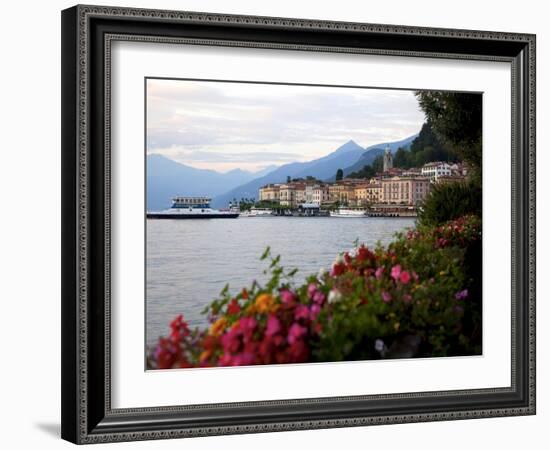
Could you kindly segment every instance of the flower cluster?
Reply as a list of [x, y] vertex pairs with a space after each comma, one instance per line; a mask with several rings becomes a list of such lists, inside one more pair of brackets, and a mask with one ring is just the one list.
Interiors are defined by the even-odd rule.
[[480, 317], [472, 317], [471, 294], [482, 280], [470, 278], [465, 267], [465, 256], [468, 249], [481, 238], [480, 220], [474, 216], [467, 216], [435, 228], [420, 228], [399, 236], [386, 248], [361, 245], [338, 256], [330, 268], [308, 278], [305, 284], [294, 286], [292, 277], [295, 271], [287, 272], [279, 265], [279, 257], [272, 258], [268, 249], [261, 258], [271, 260], [270, 268], [272, 277], [264, 287], [256, 283], [233, 296], [227, 289], [205, 310], [210, 320], [209, 329], [190, 332], [181, 315], [172, 322], [170, 337], [160, 339], [150, 358], [150, 366], [154, 368], [228, 366], [297, 363], [311, 361], [331, 361], [424, 356], [437, 356], [480, 353], [481, 341], [471, 330], [479, 328]]

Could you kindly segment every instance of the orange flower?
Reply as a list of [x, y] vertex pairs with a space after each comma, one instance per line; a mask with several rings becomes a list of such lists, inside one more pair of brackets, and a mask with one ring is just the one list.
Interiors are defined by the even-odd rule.
[[278, 308], [279, 304], [278, 306], [275, 302], [275, 298], [269, 294], [265, 293], [259, 295], [256, 299], [254, 304], [255, 306], [255, 310], [260, 313], [264, 313], [275, 312]]
[[206, 349], [208, 350], [204, 350], [200, 355], [199, 359], [202, 363], [203, 362], [209, 359], [212, 354], [212, 350], [210, 349]]
[[218, 336], [221, 335], [226, 328], [228, 324], [227, 321], [225, 317], [221, 317], [215, 321], [210, 328], [210, 334], [214, 336]]

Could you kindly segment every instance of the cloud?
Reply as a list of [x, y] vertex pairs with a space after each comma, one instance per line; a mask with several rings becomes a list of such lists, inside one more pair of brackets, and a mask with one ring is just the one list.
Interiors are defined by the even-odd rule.
[[419, 131], [425, 118], [412, 91], [239, 83], [217, 82], [202, 82], [179, 80], [147, 80], [147, 151], [164, 154], [186, 164], [214, 168], [258, 167], [267, 163], [276, 164], [299, 160], [303, 161], [323, 156], [351, 138], [365, 146], [381, 142], [401, 139]]

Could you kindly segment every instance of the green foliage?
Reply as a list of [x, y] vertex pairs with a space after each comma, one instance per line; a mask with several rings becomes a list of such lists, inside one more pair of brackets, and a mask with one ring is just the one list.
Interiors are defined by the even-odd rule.
[[436, 184], [424, 202], [420, 209], [418, 219], [420, 224], [427, 226], [436, 226], [448, 221], [462, 216], [468, 214], [474, 214], [481, 218], [482, 204], [482, 194], [480, 184], [473, 182], [455, 182], [447, 184]]
[[482, 129], [482, 94], [435, 91], [421, 91], [415, 93], [422, 109], [426, 115], [428, 122], [439, 139], [445, 144], [449, 146], [466, 161], [475, 167], [481, 167], [482, 159], [481, 145]]
[[383, 171], [383, 156], [379, 154], [373, 161], [371, 165], [366, 165], [360, 170], [349, 174], [348, 177], [353, 178], [364, 178], [366, 179], [371, 178], [377, 174]]
[[336, 173], [335, 179], [337, 180], [335, 181], [339, 181], [343, 179], [343, 170], [340, 168], [339, 168]]
[[[436, 228], [425, 227], [401, 236], [386, 249], [378, 246], [373, 253], [367, 253], [361, 264], [357, 264], [357, 257], [344, 265], [352, 267], [335, 278], [326, 277], [323, 281], [332, 289], [341, 293], [341, 298], [332, 304], [331, 310], [322, 310], [320, 317], [322, 331], [315, 345], [314, 358], [319, 361], [336, 361], [420, 356], [448, 356], [481, 354], [481, 271], [477, 261], [481, 259], [480, 253], [471, 249], [480, 249], [479, 219], [471, 216]], [[471, 258], [475, 258], [474, 270], [470, 270]]]
[[241, 211], [245, 211], [249, 210], [253, 207], [255, 203], [255, 199], [253, 198], [241, 198], [239, 202], [239, 207]]

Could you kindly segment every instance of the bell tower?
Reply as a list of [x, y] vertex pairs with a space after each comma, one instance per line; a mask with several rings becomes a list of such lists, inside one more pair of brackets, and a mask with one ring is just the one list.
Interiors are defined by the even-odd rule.
[[385, 172], [392, 168], [393, 166], [393, 158], [389, 144], [385, 149], [383, 157], [383, 171]]

